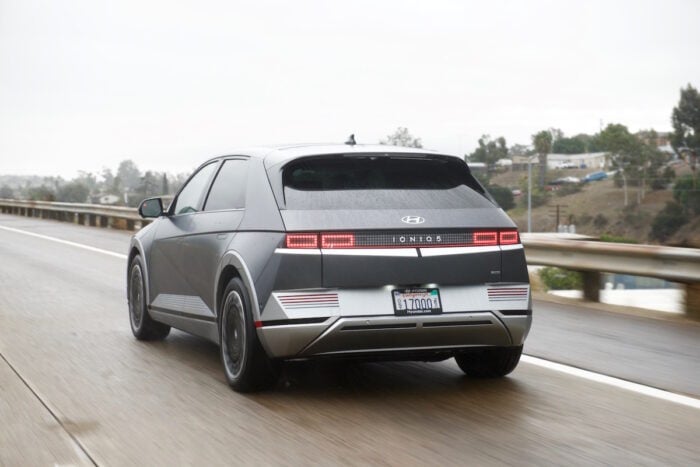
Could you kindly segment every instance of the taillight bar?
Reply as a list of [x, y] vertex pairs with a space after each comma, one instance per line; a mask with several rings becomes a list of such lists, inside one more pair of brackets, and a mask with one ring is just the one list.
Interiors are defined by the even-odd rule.
[[[298, 232], [286, 234], [285, 244], [286, 248], [297, 249], [341, 249], [364, 248], [398, 248], [463, 247], [513, 245], [520, 243], [518, 231], [514, 229], [504, 229], [502, 230], [480, 230], [458, 234], [467, 237], [460, 241], [450, 241], [444, 238], [445, 234], [418, 233], [414, 234], [391, 234], [383, 236], [386, 242], [380, 243], [375, 239], [368, 241], [367, 236], [372, 236], [373, 234], [362, 233], [358, 234], [345, 232], [316, 233], [312, 232]], [[438, 240], [442, 234], [443, 240]], [[468, 234], [472, 234], [469, 240]]]
[[319, 235], [314, 233], [288, 233], [286, 236], [286, 241], [285, 243], [287, 248], [304, 249], [315, 249], [319, 248], [319, 244], [318, 239]]
[[499, 245], [511, 245], [520, 243], [519, 234], [517, 230], [503, 230], [499, 232]]
[[321, 248], [325, 249], [340, 248], [355, 248], [355, 235], [351, 233], [320, 233], [321, 243]]
[[472, 237], [472, 244], [475, 246], [498, 246], [498, 231], [474, 231]]

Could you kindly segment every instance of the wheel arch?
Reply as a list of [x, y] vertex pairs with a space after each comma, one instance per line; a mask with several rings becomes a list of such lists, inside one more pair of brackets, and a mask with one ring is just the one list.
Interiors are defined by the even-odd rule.
[[129, 279], [132, 261], [136, 256], [140, 256], [141, 260], [141, 266], [143, 270], [143, 277], [145, 288], [146, 304], [147, 308], [150, 304], [150, 285], [147, 261], [144, 253], [143, 248], [138, 239], [134, 238], [132, 240], [128, 256], [126, 272], [127, 286], [126, 290], [127, 294], [127, 300], [129, 299], [130, 285], [130, 281]]
[[225, 287], [232, 278], [236, 277], [240, 278], [244, 285], [251, 301], [253, 315], [255, 320], [260, 320], [260, 308], [254, 283], [249, 270], [240, 254], [230, 249], [223, 255], [218, 267], [215, 282], [216, 286], [214, 299], [215, 309], [218, 321]]

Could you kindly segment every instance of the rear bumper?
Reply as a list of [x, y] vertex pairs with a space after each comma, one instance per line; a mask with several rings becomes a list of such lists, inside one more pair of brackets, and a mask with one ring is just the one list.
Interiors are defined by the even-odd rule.
[[[305, 358], [329, 356], [348, 356], [370, 354], [418, 354], [444, 350], [453, 352], [472, 347], [522, 345], [529, 331], [532, 320], [528, 284], [517, 284], [517, 288], [527, 288], [527, 294], [508, 301], [499, 296], [498, 300], [490, 301], [492, 290], [505, 287], [490, 285], [440, 288], [445, 312], [434, 315], [394, 316], [389, 290], [385, 287], [376, 289], [330, 289], [273, 293], [261, 315], [262, 319], [258, 324], [258, 335], [269, 356], [276, 358]], [[317, 298], [295, 298], [304, 296]]]

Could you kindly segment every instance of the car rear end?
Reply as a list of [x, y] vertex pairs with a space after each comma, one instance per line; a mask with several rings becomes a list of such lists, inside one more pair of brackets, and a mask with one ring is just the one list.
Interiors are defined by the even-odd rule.
[[275, 251], [270, 264], [275, 270], [272, 291], [264, 304], [256, 326], [263, 346], [271, 357], [284, 358], [340, 357], [441, 359], [473, 349], [522, 346], [531, 324], [530, 290], [524, 254], [515, 225], [482, 188], [459, 157], [413, 152], [365, 152], [356, 149], [341, 153], [306, 156], [282, 161], [269, 167], [268, 174], [286, 230], [284, 239]]

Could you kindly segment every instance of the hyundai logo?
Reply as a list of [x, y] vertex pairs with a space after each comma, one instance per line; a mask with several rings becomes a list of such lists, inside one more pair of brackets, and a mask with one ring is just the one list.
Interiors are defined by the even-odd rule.
[[418, 216], [405, 216], [401, 218], [401, 221], [407, 224], [421, 224], [425, 222], [425, 218]]

